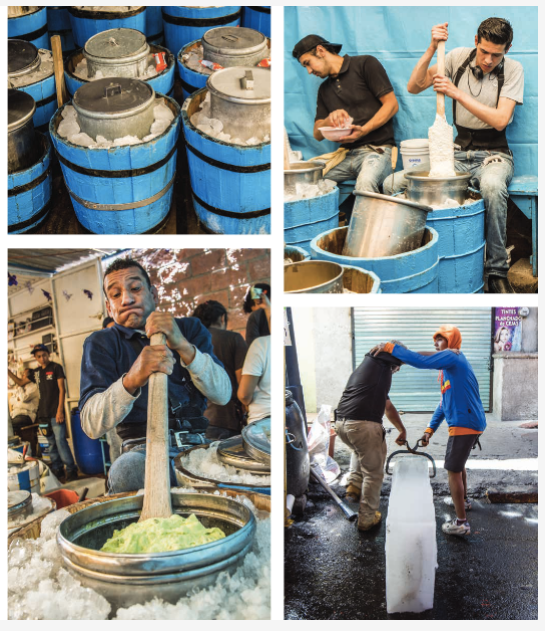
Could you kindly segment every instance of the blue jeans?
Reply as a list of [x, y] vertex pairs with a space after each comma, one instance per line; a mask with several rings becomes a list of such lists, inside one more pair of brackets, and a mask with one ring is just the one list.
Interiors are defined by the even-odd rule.
[[47, 437], [51, 462], [50, 461], [50, 469], [54, 472], [63, 470], [63, 463], [66, 468], [66, 474], [77, 473], [78, 470], [66, 438], [66, 421], [61, 424], [57, 423], [56, 418], [51, 418], [51, 426], [53, 431], [52, 435]]
[[[491, 151], [455, 151], [455, 171], [460, 172], [467, 172], [471, 174], [470, 185], [479, 189], [485, 203], [486, 213], [486, 245], [487, 257], [484, 274], [502, 277], [506, 277], [509, 268], [507, 260], [508, 256], [506, 250], [506, 227], [508, 192], [507, 188], [514, 174], [514, 164], [511, 156], [503, 153]], [[388, 177], [384, 183], [384, 193], [390, 195], [404, 191], [408, 185], [403, 171]], [[502, 160], [482, 164], [491, 156], [497, 156]]]
[[370, 192], [380, 193], [379, 186], [381, 186], [385, 178], [392, 172], [391, 165], [391, 154], [392, 148], [389, 146], [380, 147], [385, 153], [379, 153], [367, 145], [355, 149], [349, 150], [344, 160], [326, 174], [325, 178], [337, 182], [355, 179], [357, 180], [355, 190]]
[[[108, 486], [110, 494], [134, 491], [144, 488], [145, 476], [145, 471], [146, 449], [145, 445], [140, 445], [128, 452], [120, 455], [111, 466], [108, 479]], [[170, 465], [170, 478], [171, 486], [177, 486], [174, 463], [174, 459], [181, 451], [175, 448], [169, 449]]]

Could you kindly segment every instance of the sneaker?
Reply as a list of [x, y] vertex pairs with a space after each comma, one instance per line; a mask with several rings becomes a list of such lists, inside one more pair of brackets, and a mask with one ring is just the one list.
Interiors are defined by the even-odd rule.
[[78, 478], [78, 473], [77, 471], [73, 471], [68, 473], [67, 473], [66, 477], [65, 482], [66, 483], [77, 480]]
[[465, 511], [468, 511], [472, 509], [472, 504], [470, 499], [466, 498], [464, 498], [464, 503]]
[[360, 488], [355, 485], [349, 484], [346, 491], [345, 500], [352, 502], [359, 502], [361, 496], [361, 492]]
[[374, 517], [370, 520], [366, 520], [364, 521], [359, 518], [357, 524], [357, 528], [361, 531], [367, 531], [379, 524], [382, 520], [382, 516], [380, 512], [376, 510]]
[[456, 517], [452, 522], [446, 522], [442, 525], [442, 529], [445, 534], [452, 535], [461, 536], [465, 536], [469, 535], [471, 531], [469, 523], [466, 521], [459, 525]]

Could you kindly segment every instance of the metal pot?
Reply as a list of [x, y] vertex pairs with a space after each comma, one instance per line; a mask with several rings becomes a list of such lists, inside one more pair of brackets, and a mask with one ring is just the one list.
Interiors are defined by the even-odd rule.
[[225, 133], [245, 141], [253, 137], [263, 137], [270, 133], [271, 127], [270, 117], [271, 111], [271, 99], [270, 70], [254, 67], [237, 66], [218, 71], [211, 75], [207, 81], [207, 87], [210, 93], [211, 102], [210, 117], [223, 121]]
[[81, 132], [87, 134], [94, 139], [99, 135], [111, 140], [129, 135], [141, 138], [149, 134], [154, 118], [155, 93], [152, 87], [147, 83], [136, 79], [126, 78], [111, 78], [97, 80], [85, 84], [76, 91], [73, 100], [73, 105], [77, 112]]
[[346, 256], [361, 258], [371, 258], [391, 256], [411, 251], [420, 247], [426, 225], [427, 213], [433, 209], [398, 197], [393, 197], [369, 192], [353, 191], [356, 198], [348, 232], [342, 254]]
[[223, 463], [256, 475], [265, 475], [270, 476], [270, 462], [268, 465], [250, 456], [245, 449], [243, 442], [242, 436], [237, 436], [221, 441], [217, 450], [217, 458]]
[[251, 28], [225, 26], [208, 30], [202, 37], [203, 59], [217, 63], [224, 67], [243, 66], [253, 66], [270, 55], [266, 36]]
[[375, 273], [360, 268], [349, 266], [343, 266], [344, 270], [343, 277], [343, 289], [349, 291], [347, 292], [362, 294], [377, 293], [380, 285], [380, 280]]
[[300, 162], [290, 163], [290, 170], [284, 170], [284, 194], [288, 195], [297, 193], [297, 184], [317, 184], [318, 181], [323, 178], [323, 171], [326, 166], [324, 162], [316, 161], [311, 162]]
[[171, 493], [172, 507], [175, 513], [184, 516], [194, 513], [206, 527], [220, 527], [226, 535], [225, 539], [179, 551], [150, 554], [116, 554], [99, 551], [114, 530], [125, 527], [139, 518], [143, 502], [143, 495], [120, 498], [90, 506], [71, 515], [62, 522], [58, 531], [57, 541], [65, 566], [85, 587], [90, 587], [105, 597], [110, 603], [115, 612], [118, 608], [146, 602], [155, 596], [173, 604], [194, 588], [201, 589], [212, 585], [222, 571], [233, 572], [251, 547], [256, 527], [255, 517], [247, 507], [228, 497], [198, 493]]
[[33, 73], [40, 68], [40, 58], [37, 47], [31, 43], [24, 40], [16, 39], [8, 39], [8, 81], [13, 78], [20, 77]]
[[343, 267], [335, 263], [323, 261], [304, 261], [284, 266], [284, 289], [285, 293], [343, 293]]
[[149, 63], [150, 47], [147, 42], [144, 34], [137, 30], [126, 28], [117, 28], [101, 32], [93, 36], [86, 42], [83, 52], [84, 56], [87, 60], [88, 76], [91, 81], [99, 71], [103, 77], [123, 77], [138, 78], [146, 75]]
[[289, 245], [284, 245], [284, 265], [298, 262], [310, 259], [310, 254], [305, 250], [297, 246]]
[[32, 497], [30, 492], [26, 491], [12, 491], [8, 493], [8, 528], [13, 525], [14, 521], [28, 517], [32, 512]]
[[469, 181], [471, 177], [471, 173], [466, 173], [456, 172], [455, 176], [442, 178], [438, 177], [428, 178], [429, 171], [412, 171], [405, 174], [408, 182], [406, 193], [407, 199], [414, 202], [431, 206], [440, 206], [449, 198], [458, 201], [462, 206], [468, 194]]
[[270, 441], [271, 423], [270, 417], [252, 422], [242, 429], [242, 438], [245, 451], [256, 460], [270, 466], [271, 445]]
[[35, 100], [28, 94], [18, 90], [8, 89], [8, 173], [13, 173], [28, 168], [38, 160], [38, 150], [33, 122], [33, 116], [36, 110]]

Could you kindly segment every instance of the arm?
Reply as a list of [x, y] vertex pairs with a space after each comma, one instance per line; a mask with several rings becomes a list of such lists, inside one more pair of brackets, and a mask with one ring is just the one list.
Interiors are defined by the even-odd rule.
[[428, 67], [436, 52], [439, 41], [446, 41], [448, 38], [448, 23], [437, 25], [432, 28], [432, 39], [430, 45], [418, 62], [413, 70], [407, 86], [408, 93], [418, 94], [430, 87], [433, 82], [433, 78], [437, 72], [437, 63], [430, 68]]
[[348, 143], [353, 142], [366, 135], [385, 124], [398, 112], [399, 108], [397, 100], [393, 91], [378, 98], [382, 104], [381, 108], [377, 112], [365, 125], [361, 126], [353, 125], [350, 135], [340, 138], [339, 142]]
[[439, 404], [434, 413], [430, 422], [423, 435], [421, 439], [423, 444], [423, 446], [427, 446], [431, 437], [445, 418], [444, 411], [443, 413], [442, 403]]
[[57, 379], [57, 382], [59, 390], [59, 402], [57, 411], [56, 416], [56, 422], [59, 424], [63, 424], [65, 421], [64, 406], [66, 390], [64, 377]]
[[314, 138], [319, 141], [324, 140], [324, 137], [318, 128], [327, 126], [334, 127], [347, 127], [349, 124], [350, 116], [347, 111], [343, 109], [339, 109], [332, 112], [329, 112], [322, 98], [320, 89], [319, 91], [317, 99], [317, 108], [313, 133]]
[[23, 387], [23, 394], [21, 400], [22, 403], [28, 403], [39, 397], [39, 393], [36, 384], [29, 381], [26, 386]]
[[29, 380], [24, 377], [19, 377], [13, 373], [8, 369], [8, 375], [15, 383], [17, 385], [21, 387], [25, 385], [31, 381]]
[[407, 439], [406, 430], [397, 411], [397, 410], [390, 400], [389, 398], [386, 403], [385, 414], [388, 419], [396, 428], [398, 430], [399, 434], [395, 441], [399, 445], [403, 445]]
[[390, 353], [405, 363], [414, 367], [422, 369], [438, 370], [451, 368], [455, 366], [457, 361], [457, 354], [448, 350], [434, 353], [428, 356], [424, 356], [399, 346], [388, 343], [384, 345], [383, 351]]
[[241, 376], [241, 378], [237, 394], [238, 399], [245, 405], [247, 406], [251, 404], [255, 390], [260, 380], [260, 376], [246, 374]]

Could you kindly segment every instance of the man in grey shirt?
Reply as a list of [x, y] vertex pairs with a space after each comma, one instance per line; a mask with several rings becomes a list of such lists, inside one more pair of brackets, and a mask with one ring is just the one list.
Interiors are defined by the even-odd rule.
[[[433, 26], [431, 44], [414, 68], [408, 84], [408, 91], [417, 94], [432, 86], [436, 92], [441, 92], [453, 99], [453, 119], [457, 132], [455, 152], [455, 171], [471, 173], [471, 184], [480, 188], [487, 212], [486, 225], [487, 256], [485, 274], [488, 278], [489, 293], [515, 293], [506, 277], [509, 269], [506, 247], [507, 188], [514, 172], [513, 158], [506, 137], [506, 128], [513, 120], [515, 106], [523, 104], [524, 72], [520, 63], [506, 56], [511, 47], [513, 31], [509, 21], [499, 18], [489, 18], [480, 24], [475, 39], [475, 48], [455, 48], [445, 56], [445, 77], [437, 75], [437, 65], [429, 66], [439, 42], [448, 40], [448, 23]], [[384, 192], [390, 195], [405, 189], [408, 181], [396, 173], [394, 181], [391, 175], [384, 183]]]
[[[94, 333], [85, 340], [82, 360], [80, 392], [81, 427], [90, 438], [98, 438], [114, 427], [123, 442], [124, 450], [133, 447], [116, 460], [110, 469], [109, 488], [114, 493], [136, 490], [144, 487], [145, 459], [145, 443], [147, 420], [148, 380], [153, 372], [168, 374], [169, 426], [173, 433], [170, 452], [172, 459], [178, 454], [180, 442], [174, 439], [174, 433], [179, 431], [185, 445], [205, 442], [204, 435], [208, 422], [203, 415], [207, 400], [224, 406], [231, 397], [231, 385], [228, 375], [213, 352], [210, 334], [197, 318], [174, 318], [171, 314], [155, 310], [159, 302], [157, 290], [151, 283], [148, 274], [138, 262], [128, 259], [116, 259], [104, 273], [103, 285], [108, 311], [115, 322], [114, 326]], [[166, 345], [149, 345], [149, 338], [156, 333], [163, 333], [166, 337]], [[176, 484], [173, 466], [171, 472], [171, 483]]]

